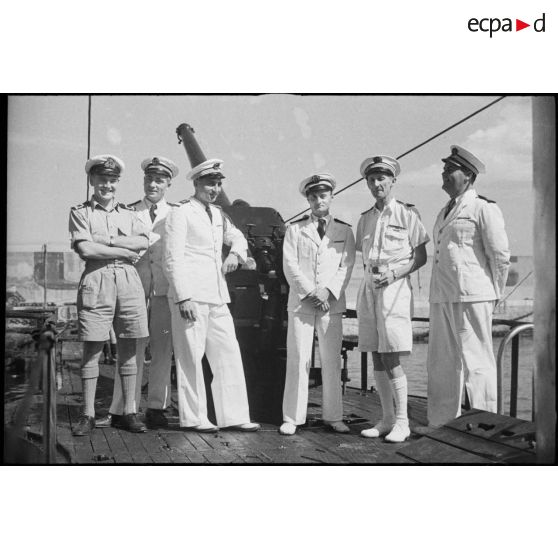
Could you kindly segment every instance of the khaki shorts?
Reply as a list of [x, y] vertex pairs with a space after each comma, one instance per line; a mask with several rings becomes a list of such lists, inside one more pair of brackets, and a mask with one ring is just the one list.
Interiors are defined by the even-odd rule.
[[374, 287], [373, 274], [366, 274], [360, 288], [357, 300], [358, 330], [359, 340], [358, 349], [363, 352], [374, 352], [387, 353], [396, 352], [407, 353], [412, 350], [412, 325], [411, 321], [412, 307], [412, 291], [407, 277], [396, 281], [387, 287], [380, 289]]
[[79, 336], [81, 341], [105, 341], [109, 339], [111, 326], [113, 326], [117, 338], [141, 338], [149, 336], [148, 329], [147, 314], [144, 291], [137, 270], [130, 264], [122, 264], [118, 263], [99, 266], [88, 266], [81, 278], [78, 290], [77, 304], [79, 329]]

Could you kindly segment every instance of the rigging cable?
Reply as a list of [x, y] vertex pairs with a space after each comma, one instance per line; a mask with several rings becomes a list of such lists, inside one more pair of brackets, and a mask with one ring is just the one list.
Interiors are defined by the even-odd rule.
[[515, 292], [521, 285], [533, 272], [531, 269], [523, 278], [504, 298], [499, 300], [496, 305], [497, 306], [509, 298], [509, 296]]
[[[89, 160], [90, 156], [90, 152], [91, 130], [91, 95], [88, 95], [88, 124], [87, 147], [87, 156], [86, 160]], [[89, 200], [89, 176], [90, 175], [86, 174], [86, 201]]]
[[[491, 102], [451, 125], [443, 130], [398, 156], [395, 158], [398, 160], [409, 154], [437, 138], [446, 132], [466, 121], [504, 99], [507, 95], [503, 95]], [[336, 193], [335, 192], [334, 198], [349, 188], [365, 179], [361, 177], [350, 184], [344, 187]], [[285, 221], [285, 224], [310, 210], [310, 208], [306, 208]]]

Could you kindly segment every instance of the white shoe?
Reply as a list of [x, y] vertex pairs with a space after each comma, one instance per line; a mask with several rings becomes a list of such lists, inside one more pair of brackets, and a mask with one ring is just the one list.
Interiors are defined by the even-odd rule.
[[254, 432], [260, 429], [261, 425], [257, 423], [253, 423], [249, 422], [250, 423], [245, 423], [228, 427], [232, 430], [235, 430], [243, 432]]
[[388, 423], [381, 421], [371, 428], [361, 431], [361, 436], [369, 438], [377, 438], [383, 436], [387, 434], [391, 431], [393, 427], [393, 423]]
[[207, 433], [216, 432], [219, 430], [217, 426], [209, 422], [204, 424], [203, 424], [193, 427], [193, 431], [194, 430], [201, 433]]
[[330, 422], [326, 422], [327, 427], [334, 431], [334, 432], [341, 433], [349, 433], [350, 431], [349, 427], [342, 421], [334, 421]]
[[292, 423], [288, 422], [284, 422], [279, 429], [279, 433], [283, 435], [294, 435], [296, 432], [296, 425]]
[[393, 428], [390, 433], [386, 435], [385, 440], [389, 442], [397, 443], [404, 442], [411, 435], [410, 430], [407, 424], [396, 422]]

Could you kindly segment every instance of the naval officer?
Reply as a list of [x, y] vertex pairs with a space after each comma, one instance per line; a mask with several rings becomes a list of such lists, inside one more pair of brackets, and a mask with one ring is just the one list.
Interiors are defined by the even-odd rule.
[[439, 426], [460, 415], [462, 394], [465, 387], [471, 406], [475, 408], [495, 412], [497, 403], [496, 368], [492, 342], [492, 316], [496, 302], [502, 297], [507, 279], [510, 255], [503, 216], [496, 203], [478, 194], [474, 186], [477, 175], [485, 172], [485, 165], [472, 153], [457, 145], [451, 145], [451, 155], [443, 159], [442, 188], [451, 198], [438, 215], [434, 227], [434, 244], [436, 251], [434, 259], [430, 287], [430, 330], [427, 363], [428, 375], [428, 421], [430, 426]]
[[[151, 355], [147, 400], [146, 423], [149, 428], [165, 427], [169, 422], [163, 411], [170, 405], [172, 350], [171, 317], [167, 299], [168, 283], [162, 268], [162, 239], [167, 215], [171, 208], [180, 205], [166, 201], [166, 194], [171, 182], [178, 174], [178, 167], [168, 158], [158, 156], [142, 160], [141, 168], [144, 173], [144, 198], [130, 205], [135, 211], [139, 219], [149, 231], [148, 248], [140, 253], [140, 258], [136, 265], [143, 287], [148, 310], [149, 330], [149, 337], [138, 340], [136, 352], [137, 373], [136, 392], [136, 401], [139, 405], [144, 365], [145, 350], [149, 340]], [[109, 420], [114, 425], [120, 419], [123, 410], [122, 391], [119, 383], [115, 382]], [[97, 426], [104, 425], [97, 420]]]
[[69, 223], [72, 247], [86, 263], [78, 288], [77, 307], [80, 340], [84, 342], [81, 370], [84, 404], [83, 412], [72, 432], [77, 436], [89, 434], [95, 426], [94, 400], [99, 369], [98, 362], [112, 325], [117, 339], [118, 362], [115, 382], [121, 383], [123, 403], [123, 414], [118, 426], [133, 432], [145, 432], [145, 426], [137, 419], [135, 398], [136, 384], [136, 340], [148, 336], [147, 314], [141, 281], [134, 265], [139, 259], [139, 252], [148, 246], [148, 231], [133, 209], [116, 201], [115, 195], [124, 165], [120, 159], [112, 155], [99, 155], [88, 160], [85, 169], [94, 192], [92, 198], [84, 203], [71, 209]]
[[297, 425], [305, 424], [307, 412], [309, 374], [314, 333], [317, 331], [322, 374], [322, 416], [324, 423], [336, 432], [345, 433], [350, 429], [342, 421], [343, 414], [340, 371], [341, 367], [340, 355], [342, 343], [342, 313], [346, 310], [345, 291], [351, 275], [355, 258], [355, 241], [350, 225], [333, 217], [329, 212], [336, 183], [335, 178], [326, 172], [305, 178], [300, 184], [299, 191], [306, 198], [311, 209], [311, 214], [293, 222], [286, 231], [283, 247], [283, 268], [289, 287], [286, 379], [283, 400], [283, 423], [278, 431], [284, 435], [294, 435]]
[[426, 244], [429, 239], [418, 212], [413, 205], [396, 200], [393, 195], [393, 189], [400, 171], [398, 160], [388, 156], [380, 155], [365, 159], [360, 168], [361, 175], [366, 179], [369, 189], [376, 201], [373, 207], [362, 214], [357, 227], [356, 249], [362, 253], [365, 270], [357, 301], [357, 310], [359, 329], [359, 351], [372, 352], [375, 380], [382, 407], [382, 420], [373, 427], [362, 431], [361, 435], [365, 437], [384, 437], [388, 442], [402, 442], [410, 436], [407, 408], [407, 380], [400, 362], [401, 355], [409, 354], [412, 349], [412, 296], [410, 275], [426, 263]]
[[[197, 164], [186, 177], [194, 181], [195, 195], [184, 201], [168, 215], [165, 228], [163, 261], [164, 271], [169, 282], [168, 302], [171, 310], [173, 344], [176, 364], [178, 390], [179, 420], [181, 427], [189, 427], [201, 432], [213, 432], [219, 427], [232, 427], [244, 431], [255, 431], [261, 426], [250, 422], [246, 385], [240, 350], [236, 337], [232, 318], [227, 304], [230, 300], [225, 274], [235, 270], [247, 257], [247, 242], [243, 235], [214, 203], [222, 188], [222, 160], [210, 159]], [[210, 422], [207, 415], [207, 405], [202, 366], [204, 352], [213, 372], [212, 390], [217, 426]], [[222, 261], [223, 244], [230, 246], [229, 255]]]

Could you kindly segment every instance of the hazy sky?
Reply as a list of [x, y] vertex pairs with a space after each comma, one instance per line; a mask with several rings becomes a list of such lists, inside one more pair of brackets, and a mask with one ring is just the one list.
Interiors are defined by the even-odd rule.
[[[240, 197], [255, 206], [274, 206], [286, 220], [306, 206], [306, 201], [298, 192], [299, 181], [316, 172], [331, 172], [338, 180], [338, 189], [358, 178], [361, 160], [374, 154], [399, 155], [496, 98], [491, 96], [322, 96], [268, 95], [260, 96], [92, 96], [91, 154], [111, 153], [123, 159], [127, 166], [118, 190], [118, 200], [130, 203], [143, 197], [141, 161], [145, 157], [160, 155], [171, 158], [180, 169], [167, 198], [175, 202], [193, 194], [193, 184], [184, 178], [190, 167], [184, 148], [176, 142], [175, 128], [184, 121], [192, 125], [206, 156], [224, 159], [225, 189], [231, 201]], [[47, 241], [52, 249], [69, 248], [67, 227], [69, 207], [86, 200], [87, 96], [13, 96], [9, 97], [8, 134], [8, 249], [23, 244], [37, 246]], [[448, 198], [441, 188], [441, 158], [449, 154], [449, 144], [457, 143], [475, 152], [486, 164], [488, 174], [480, 176], [476, 184], [478, 192], [497, 201], [505, 216], [513, 255], [532, 254], [533, 203], [532, 196], [532, 138], [530, 97], [509, 97], [399, 161], [403, 169], [394, 193], [398, 199], [417, 205], [429, 233], [439, 210]], [[363, 181], [342, 194], [334, 201], [332, 213], [356, 226], [360, 214], [374, 203]]]

